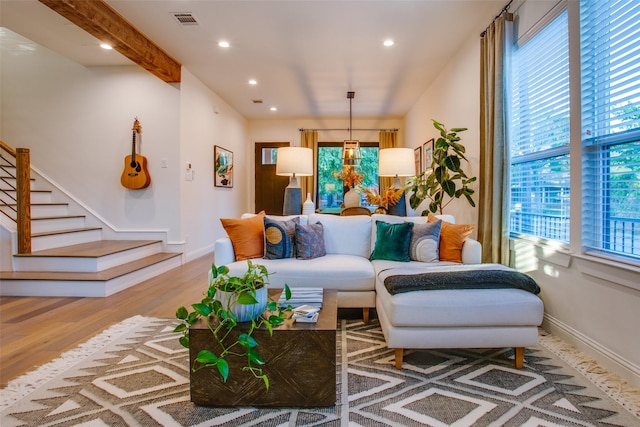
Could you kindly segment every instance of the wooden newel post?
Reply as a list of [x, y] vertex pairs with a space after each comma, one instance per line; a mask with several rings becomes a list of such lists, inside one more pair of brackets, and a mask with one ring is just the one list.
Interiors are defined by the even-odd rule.
[[31, 239], [30, 188], [30, 150], [25, 148], [16, 148], [16, 168], [17, 202], [17, 221], [18, 243], [18, 254], [31, 254]]

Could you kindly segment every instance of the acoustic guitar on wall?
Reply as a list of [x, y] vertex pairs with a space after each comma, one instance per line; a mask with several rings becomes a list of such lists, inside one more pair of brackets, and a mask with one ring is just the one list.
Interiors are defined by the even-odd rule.
[[131, 154], [126, 156], [124, 162], [124, 169], [121, 178], [121, 183], [125, 188], [132, 189], [142, 189], [148, 187], [151, 181], [147, 168], [147, 159], [143, 156], [136, 153], [136, 136], [139, 136], [141, 132], [141, 125], [136, 117], [132, 129], [132, 149]]

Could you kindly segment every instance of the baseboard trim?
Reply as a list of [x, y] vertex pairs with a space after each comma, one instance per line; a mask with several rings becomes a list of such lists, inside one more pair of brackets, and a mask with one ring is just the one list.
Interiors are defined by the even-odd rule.
[[[194, 251], [190, 251], [186, 253], [186, 261], [188, 262], [206, 255], [209, 254], [213, 254], [214, 250], [214, 245], [212, 244], [210, 245], [209, 245]], [[212, 257], [212, 263], [213, 261], [213, 255]]]
[[547, 331], [571, 344], [581, 351], [588, 354], [605, 367], [613, 372], [617, 373], [635, 387], [640, 388], [640, 367], [608, 348], [595, 341], [577, 330], [550, 315], [545, 313], [542, 326]]

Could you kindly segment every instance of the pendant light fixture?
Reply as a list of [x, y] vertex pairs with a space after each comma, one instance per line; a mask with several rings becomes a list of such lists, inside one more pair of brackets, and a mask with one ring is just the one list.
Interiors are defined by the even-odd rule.
[[350, 107], [349, 126], [349, 140], [345, 140], [343, 145], [343, 149], [342, 156], [343, 165], [348, 166], [358, 166], [360, 162], [361, 158], [361, 154], [360, 150], [359, 141], [352, 139], [352, 100], [355, 96], [355, 92], [350, 91], [346, 93], [349, 100]]

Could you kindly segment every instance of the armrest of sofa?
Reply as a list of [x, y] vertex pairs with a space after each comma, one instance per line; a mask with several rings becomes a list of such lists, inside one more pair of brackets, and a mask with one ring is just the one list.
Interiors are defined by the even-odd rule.
[[228, 237], [223, 237], [216, 240], [214, 246], [214, 264], [217, 266], [227, 265], [235, 261], [235, 255], [233, 247], [231, 241]]
[[482, 247], [480, 243], [476, 240], [469, 238], [467, 238], [464, 243], [462, 248], [462, 252], [461, 256], [463, 264], [480, 264], [482, 261]]

